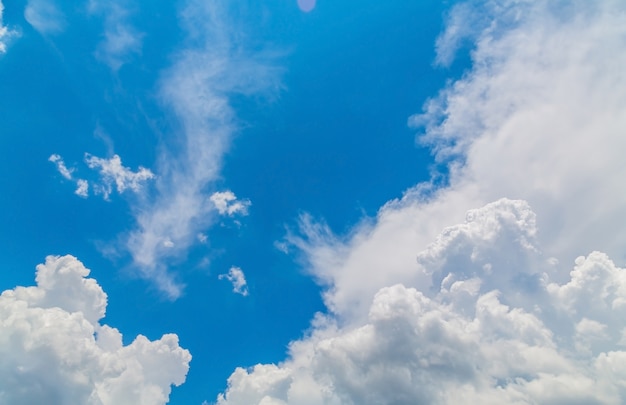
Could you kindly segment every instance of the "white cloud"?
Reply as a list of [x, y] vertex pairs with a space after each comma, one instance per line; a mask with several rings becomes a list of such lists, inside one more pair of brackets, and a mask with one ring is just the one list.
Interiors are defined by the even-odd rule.
[[57, 154], [54, 154], [50, 156], [48, 160], [53, 163], [54, 163], [57, 168], [58, 172], [65, 178], [68, 180], [72, 180], [72, 175], [73, 169], [68, 169], [66, 166], [64, 161], [61, 156]]
[[140, 54], [142, 45], [143, 34], [139, 32], [128, 22], [130, 12], [121, 2], [117, 1], [90, 0], [89, 5], [89, 10], [91, 13], [104, 15], [105, 19], [104, 24], [104, 37], [97, 49], [96, 56], [101, 60], [108, 64], [111, 69], [117, 70], [125, 63], [129, 61], [130, 57], [134, 54]]
[[89, 194], [89, 181], [82, 179], [74, 179], [73, 175], [74, 169], [68, 169], [62, 157], [57, 154], [52, 154], [48, 160], [53, 163], [54, 163], [58, 171], [64, 178], [73, 182], [76, 184], [76, 188], [74, 192], [77, 195], [84, 198], [87, 198]]
[[3, 16], [4, 6], [0, 0], [0, 54], [6, 53], [6, 42], [12, 37], [17, 35], [16, 31], [10, 30], [5, 26], [3, 24]]
[[[114, 185], [118, 193], [124, 193], [127, 189], [137, 193], [142, 190], [143, 183], [147, 181], [155, 178], [155, 176], [150, 170], [140, 166], [135, 173], [130, 168], [123, 166], [120, 156], [115, 154], [109, 159], [96, 157], [86, 153], [85, 156], [85, 162], [89, 168], [97, 171], [99, 176], [99, 181], [92, 181], [93, 190], [95, 194], [101, 194], [105, 200], [109, 200]], [[49, 161], [55, 164], [59, 172], [64, 178], [73, 182], [76, 184], [75, 194], [86, 199], [89, 195], [89, 181], [84, 179], [78, 179], [73, 176], [75, 169], [68, 169], [62, 157], [58, 154], [54, 154], [49, 157]]]
[[244, 273], [241, 268], [236, 267], [232, 266], [227, 274], [222, 274], [217, 277], [221, 280], [226, 279], [232, 283], [234, 292], [240, 294], [244, 296], [248, 296], [248, 289], [247, 284]]
[[127, 190], [135, 192], [139, 192], [144, 182], [156, 177], [150, 170], [140, 166], [136, 172], [122, 165], [121, 158], [116, 154], [109, 159], [96, 157], [89, 154], [85, 154], [85, 161], [89, 168], [98, 170], [101, 178], [101, 183], [94, 186], [95, 192], [103, 195], [104, 199], [109, 199], [114, 184], [118, 193], [122, 193]]
[[39, 32], [44, 35], [49, 34], [54, 34], [62, 32], [65, 28], [66, 23], [64, 14], [59, 9], [53, 0], [28, 0], [25, 10], [24, 16], [28, 23], [32, 26]]
[[209, 199], [214, 204], [220, 215], [234, 216], [236, 214], [247, 215], [248, 211], [248, 207], [252, 204], [249, 200], [238, 200], [235, 194], [232, 191], [228, 190], [223, 192], [216, 192], [211, 195]]
[[89, 189], [89, 184], [87, 180], [82, 179], [78, 179], [77, 182], [77, 187], [75, 191], [75, 194], [84, 198], [88, 197]]
[[[249, 51], [242, 46], [241, 39], [244, 34], [230, 19], [228, 12], [229, 3], [191, 1], [181, 13], [181, 24], [186, 31], [188, 48], [174, 54], [175, 64], [163, 73], [160, 83], [160, 94], [163, 102], [177, 116], [180, 126], [177, 132], [177, 147], [168, 149], [159, 157], [157, 195], [137, 210], [137, 226], [128, 236], [127, 246], [141, 275], [156, 282], [157, 286], [171, 298], [179, 297], [183, 287], [165, 270], [169, 258], [184, 254], [192, 243], [196, 243], [197, 233], [208, 228], [214, 220], [215, 206], [209, 199], [212, 193], [211, 187], [219, 177], [223, 156], [237, 127], [234, 112], [229, 103], [229, 97], [233, 94], [251, 95], [271, 91], [277, 86], [278, 73], [271, 63], [271, 55]], [[162, 242], [167, 239], [174, 243], [174, 248], [164, 249]]]
[[[444, 230], [433, 244], [419, 254], [422, 277], [414, 277], [416, 282], [383, 287], [373, 296], [365, 319], [357, 325], [321, 316], [314, 321], [311, 335], [290, 345], [290, 358], [278, 365], [258, 365], [248, 370], [238, 369], [229, 378], [229, 388], [216, 402], [221, 405], [280, 403], [285, 404], [455, 404], [460, 402], [496, 404], [573, 403], [620, 404], [626, 399], [623, 383], [612, 374], [626, 371], [612, 362], [626, 355], [619, 346], [626, 320], [624, 307], [619, 306], [626, 288], [626, 269], [617, 268], [604, 254], [595, 252], [578, 259], [570, 279], [562, 283], [550, 280], [552, 269], [530, 237], [536, 230], [534, 216], [524, 201], [503, 200], [469, 212], [467, 222]], [[417, 284], [425, 275], [430, 280], [429, 286]], [[491, 263], [491, 272], [485, 273], [485, 263]], [[571, 292], [572, 285], [584, 287]]]
[[[302, 235], [287, 238], [307, 256], [310, 272], [325, 288], [324, 299], [330, 314], [316, 319], [308, 336], [291, 344], [290, 355], [283, 363], [236, 370], [218, 404], [371, 404], [378, 403], [421, 404], [482, 403], [486, 404], [577, 403], [618, 404], [626, 402], [623, 364], [625, 271], [614, 263], [626, 263], [625, 195], [626, 162], [623, 158], [626, 98], [626, 4], [618, 1], [586, 2], [503, 1], [466, 3], [462, 12], [486, 16], [477, 29], [458, 26], [464, 19], [454, 17], [439, 42], [439, 63], [449, 63], [463, 36], [473, 43], [473, 68], [424, 106], [424, 113], [411, 117], [410, 124], [424, 127], [420, 141], [431, 146], [438, 160], [450, 168], [447, 187], [439, 189], [423, 183], [381, 208], [375, 221], [363, 221], [345, 237], [335, 236], [328, 227], [304, 216], [301, 223]], [[466, 221], [460, 224], [468, 208], [485, 206], [467, 213]], [[572, 272], [569, 266], [581, 253]]]
[[0, 402], [10, 404], [32, 404], [39, 403], [103, 405], [112, 404], [167, 404], [172, 385], [178, 386], [184, 382], [191, 358], [188, 351], [179, 347], [177, 335], [166, 334], [159, 340], [151, 341], [140, 335], [129, 345], [123, 346], [121, 333], [115, 328], [99, 323], [105, 314], [107, 296], [94, 279], [86, 278], [90, 272], [73, 256], [49, 256], [44, 264], [37, 266], [37, 286], [16, 288], [4, 291], [0, 296], [0, 358], [0, 374], [2, 382], [0, 386]]

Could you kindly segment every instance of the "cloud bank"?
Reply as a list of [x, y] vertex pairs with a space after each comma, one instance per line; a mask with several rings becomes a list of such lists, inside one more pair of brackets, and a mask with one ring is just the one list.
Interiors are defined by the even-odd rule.
[[179, 347], [177, 335], [168, 334], [153, 342], [140, 334], [130, 345], [123, 345], [121, 332], [99, 321], [105, 316], [107, 296], [94, 279], [88, 278], [89, 271], [78, 259], [68, 256], [48, 256], [44, 264], [37, 266], [36, 286], [20, 287], [2, 292], [0, 296], [0, 356], [2, 360], [0, 367], [0, 402], [10, 404], [34, 404], [38, 403], [103, 405], [112, 404], [167, 404], [172, 385], [178, 386], [185, 381], [191, 357], [188, 351]]
[[[439, 63], [449, 63], [464, 40], [471, 44], [472, 69], [425, 104], [423, 112], [410, 118], [410, 124], [422, 130], [418, 141], [430, 146], [438, 161], [450, 170], [445, 188], [422, 183], [381, 208], [375, 221], [363, 222], [343, 237], [305, 216], [301, 223], [301, 235], [287, 238], [307, 257], [309, 271], [324, 288], [324, 300], [330, 313], [316, 317], [307, 336], [290, 344], [290, 355], [283, 363], [235, 370], [217, 404], [452, 404], [456, 403], [515, 404], [620, 404], [626, 400], [624, 296], [626, 285], [624, 262], [626, 199], [622, 185], [626, 172], [624, 127], [626, 104], [626, 5], [616, 1], [599, 2], [498, 1], [464, 3], [451, 12], [446, 29], [437, 42]], [[483, 16], [463, 19], [460, 15]]]
[[[503, 199], [467, 213], [466, 222], [445, 229], [433, 243], [417, 255], [414, 282], [384, 287], [375, 292], [364, 321], [347, 325], [332, 316], [316, 318], [309, 336], [290, 345], [290, 358], [278, 365], [258, 365], [250, 369], [238, 368], [228, 380], [228, 390], [218, 398], [217, 404], [455, 404], [460, 402], [494, 404], [569, 404], [573, 403], [620, 404], [626, 399], [624, 380], [626, 352], [626, 269], [619, 268], [603, 253], [596, 252], [577, 258], [568, 280], [558, 283], [558, 267], [543, 256], [534, 236], [537, 232], [534, 214], [526, 202]], [[429, 287], [416, 281], [429, 279]], [[362, 271], [384, 271], [369, 268]]]

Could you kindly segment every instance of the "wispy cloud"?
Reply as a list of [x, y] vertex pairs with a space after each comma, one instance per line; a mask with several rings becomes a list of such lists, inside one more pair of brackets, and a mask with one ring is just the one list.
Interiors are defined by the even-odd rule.
[[73, 170], [68, 169], [66, 166], [64, 161], [61, 156], [57, 154], [54, 154], [50, 156], [48, 160], [53, 163], [54, 163], [58, 171], [62, 176], [68, 180], [72, 180], [72, 172]]
[[[250, 95], [274, 91], [278, 85], [279, 73], [271, 57], [261, 52], [248, 50], [241, 41], [242, 33], [228, 15], [228, 3], [191, 1], [180, 14], [181, 22], [187, 33], [187, 47], [174, 55], [175, 65], [163, 72], [160, 84], [161, 101], [179, 118], [177, 148], [163, 149], [157, 170], [157, 192], [156, 197], [137, 210], [137, 228], [130, 233], [127, 245], [135, 263], [143, 276], [156, 281], [159, 288], [173, 299], [180, 295], [182, 287], [167, 274], [167, 259], [185, 252], [195, 240], [198, 233], [210, 226], [216, 208], [209, 191], [213, 183], [219, 177], [223, 155], [228, 148], [232, 135], [237, 129], [235, 113], [229, 103], [230, 96], [234, 94]], [[173, 242], [173, 248], [164, 249], [163, 243], [166, 239]]]
[[65, 29], [66, 23], [65, 16], [53, 0], [29, 0], [24, 11], [24, 16], [28, 23], [43, 35], [60, 33]]
[[248, 289], [247, 284], [243, 270], [240, 268], [232, 266], [227, 274], [220, 274], [218, 277], [220, 280], [225, 279], [231, 282], [233, 287], [233, 292], [244, 296], [248, 296]]
[[104, 16], [104, 28], [103, 39], [98, 46], [96, 56], [114, 70], [118, 70], [123, 64], [129, 61], [133, 54], [140, 54], [141, 51], [144, 34], [138, 31], [129, 21], [131, 13], [129, 9], [120, 1], [112, 1], [90, 0], [88, 8], [91, 13]]
[[[618, 376], [623, 374], [626, 282], [624, 264], [626, 197], [622, 187], [626, 172], [624, 128], [626, 124], [626, 72], [626, 5], [622, 2], [509, 1], [469, 2], [452, 14], [448, 27], [438, 43], [441, 63], [450, 63], [462, 37], [471, 42], [473, 67], [460, 79], [450, 84], [424, 106], [424, 112], [411, 118], [410, 123], [423, 131], [419, 138], [449, 169], [447, 187], [420, 185], [382, 207], [376, 218], [358, 225], [346, 237], [336, 236], [326, 226], [304, 219], [302, 237], [290, 237], [308, 258], [309, 270], [325, 288], [324, 299], [330, 314], [314, 319], [310, 336], [291, 343], [289, 358], [279, 365], [258, 365], [251, 369], [238, 369], [230, 376], [229, 387], [217, 404], [278, 403], [411, 403], [415, 404], [494, 403], [624, 403], [626, 396]], [[486, 16], [477, 29], [464, 26], [464, 13]]]

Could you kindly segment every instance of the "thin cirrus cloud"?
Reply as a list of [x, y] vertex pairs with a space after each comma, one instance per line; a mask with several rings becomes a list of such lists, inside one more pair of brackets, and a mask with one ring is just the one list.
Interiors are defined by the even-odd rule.
[[9, 404], [64, 403], [99, 405], [128, 404], [132, 403], [163, 404], [168, 402], [172, 384], [178, 386], [185, 381], [191, 359], [189, 352], [179, 346], [176, 334], [167, 334], [152, 342], [140, 334], [129, 344], [123, 345], [122, 335], [117, 329], [99, 322], [105, 315], [108, 297], [95, 280], [87, 277], [90, 272], [79, 260], [69, 256], [48, 256], [45, 263], [37, 266], [36, 286], [20, 287], [2, 292], [0, 296], [0, 354], [3, 360], [0, 365], [2, 380], [0, 387], [0, 402]]
[[39, 32], [43, 35], [53, 34], [57, 34], [64, 31], [66, 24], [65, 16], [53, 0], [29, 0], [26, 5], [24, 16], [27, 22]]
[[[272, 55], [259, 51], [251, 52], [244, 48], [240, 41], [242, 35], [228, 16], [228, 4], [221, 2], [197, 2], [191, 1], [180, 14], [181, 23], [188, 36], [185, 48], [174, 55], [176, 62], [162, 74], [160, 82], [160, 97], [165, 106], [175, 114], [179, 123], [177, 147], [170, 149], [162, 148], [157, 169], [156, 195], [136, 211], [137, 226], [128, 234], [127, 248], [142, 276], [155, 282], [158, 288], [173, 300], [181, 294], [183, 286], [167, 271], [167, 260], [187, 251], [188, 247], [196, 241], [196, 235], [210, 227], [217, 206], [207, 191], [219, 177], [223, 155], [229, 147], [231, 137], [237, 129], [235, 113], [229, 103], [231, 94], [249, 95], [273, 92], [279, 87], [279, 70], [273, 63]], [[227, 210], [243, 211], [247, 203], [241, 202], [235, 205], [222, 198]], [[166, 249], [162, 243], [167, 240], [173, 244]]]
[[[410, 118], [410, 124], [423, 130], [419, 138], [449, 170], [447, 186], [438, 189], [422, 183], [381, 208], [375, 221], [361, 223], [346, 237], [335, 236], [328, 227], [303, 216], [301, 235], [288, 237], [308, 259], [310, 273], [323, 285], [328, 314], [314, 318], [309, 335], [290, 344], [289, 357], [279, 364], [237, 369], [229, 378], [227, 390], [217, 399], [217, 404], [452, 404], [461, 402], [495, 404], [574, 403], [620, 404], [626, 400], [623, 384], [626, 335], [626, 270], [624, 264], [626, 197], [622, 186], [626, 173], [624, 126], [626, 103], [626, 7], [623, 2], [569, 3], [503, 1], [496, 3], [467, 2], [451, 12], [447, 27], [436, 44], [441, 64], [450, 63], [462, 40], [472, 45], [473, 68], [425, 104], [423, 112]], [[464, 27], [461, 15], [481, 15], [479, 29]]]
[[131, 11], [120, 1], [112, 1], [90, 0], [88, 5], [88, 9], [90, 13], [104, 16], [104, 29], [103, 38], [96, 50], [96, 57], [108, 65], [112, 70], [117, 71], [124, 64], [131, 60], [132, 56], [141, 53], [142, 45], [144, 34], [138, 31], [130, 22]]

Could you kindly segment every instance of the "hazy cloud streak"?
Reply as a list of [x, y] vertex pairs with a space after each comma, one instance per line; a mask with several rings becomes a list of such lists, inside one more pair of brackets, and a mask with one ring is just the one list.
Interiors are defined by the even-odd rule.
[[[235, 23], [229, 19], [228, 4], [220, 2], [199, 2], [191, 1], [181, 13], [180, 21], [188, 36], [185, 49], [174, 55], [175, 64], [163, 73], [160, 85], [160, 94], [163, 102], [176, 116], [180, 125], [174, 141], [165, 146], [159, 159], [157, 187], [157, 194], [152, 200], [136, 210], [137, 228], [130, 233], [127, 246], [143, 276], [156, 281], [158, 287], [170, 297], [175, 298], [180, 295], [182, 286], [167, 273], [166, 264], [168, 257], [184, 254], [199, 232], [210, 226], [215, 207], [210, 200], [212, 184], [219, 176], [223, 156], [237, 127], [235, 113], [229, 103], [229, 97], [234, 94], [250, 95], [274, 91], [278, 86], [279, 70], [272, 65], [272, 58], [260, 52], [249, 52], [241, 41], [242, 35]], [[163, 243], [166, 239], [172, 243], [172, 247], [165, 249]]]

